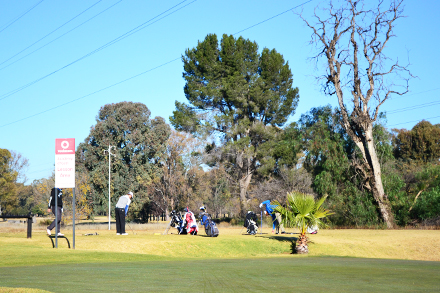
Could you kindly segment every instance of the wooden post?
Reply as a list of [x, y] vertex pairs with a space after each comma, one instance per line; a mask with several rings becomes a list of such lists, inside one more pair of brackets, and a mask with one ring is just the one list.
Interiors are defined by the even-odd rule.
[[32, 217], [30, 214], [27, 220], [27, 238], [31, 238], [32, 236]]

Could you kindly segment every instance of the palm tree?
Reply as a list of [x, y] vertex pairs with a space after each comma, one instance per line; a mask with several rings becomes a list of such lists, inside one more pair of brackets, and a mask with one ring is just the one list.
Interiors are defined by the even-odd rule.
[[300, 230], [300, 237], [297, 239], [295, 249], [296, 253], [301, 254], [308, 253], [308, 247], [306, 233], [308, 227], [323, 227], [327, 225], [322, 220], [322, 219], [334, 213], [325, 209], [321, 206], [327, 197], [326, 195], [316, 201], [313, 195], [305, 194], [294, 191], [287, 194], [287, 206], [284, 207], [276, 201], [275, 203], [277, 206], [274, 211], [280, 213], [283, 224], [287, 227], [298, 227]]

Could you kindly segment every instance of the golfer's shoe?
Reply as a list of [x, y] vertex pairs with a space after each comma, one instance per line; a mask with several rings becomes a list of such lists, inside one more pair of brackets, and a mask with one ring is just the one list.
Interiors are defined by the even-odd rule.
[[47, 229], [47, 235], [50, 236], [51, 236], [51, 230]]
[[121, 235], [121, 233], [116, 233], [116, 235]]
[[121, 235], [128, 235], [128, 233], [121, 233]]
[[59, 232], [57, 235], [58, 236], [63, 236], [65, 235]]

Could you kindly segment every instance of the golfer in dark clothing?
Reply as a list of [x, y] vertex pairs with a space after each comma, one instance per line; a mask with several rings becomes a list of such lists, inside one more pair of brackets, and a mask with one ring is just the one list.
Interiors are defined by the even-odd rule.
[[57, 229], [56, 233], [60, 236], [64, 236], [60, 231], [60, 226], [63, 208], [62, 194], [62, 190], [58, 188], [57, 189], [57, 206], [55, 211], [55, 188], [52, 188], [47, 211], [50, 213], [52, 211], [56, 218], [47, 228], [47, 233], [49, 237], [51, 235], [51, 231], [55, 226], [56, 220], [57, 222]]
[[125, 231], [125, 218], [127, 214], [129, 206], [133, 197], [133, 193], [131, 191], [126, 195], [124, 195], [120, 197], [117, 203], [115, 208], [116, 228], [117, 232], [116, 235], [128, 235]]

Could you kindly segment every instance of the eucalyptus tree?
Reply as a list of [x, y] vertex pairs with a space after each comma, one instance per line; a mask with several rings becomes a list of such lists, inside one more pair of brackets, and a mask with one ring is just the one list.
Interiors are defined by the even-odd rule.
[[216, 34], [209, 34], [202, 42], [198, 42], [197, 46], [191, 49], [187, 49], [182, 57], [184, 68], [183, 76], [185, 80], [184, 93], [190, 105], [176, 101], [176, 109], [170, 119], [171, 123], [177, 130], [190, 132], [199, 136], [211, 135], [220, 142], [221, 158], [239, 190], [240, 208], [242, 213], [246, 210], [247, 202], [247, 193], [252, 177], [260, 166], [260, 161], [266, 154], [261, 146], [274, 138], [281, 130], [290, 115], [294, 114], [299, 97], [298, 88], [294, 88], [292, 74], [288, 63], [284, 60], [283, 56], [274, 49], [270, 50], [266, 48], [259, 52], [257, 43], [241, 37], [236, 38], [224, 34], [219, 44]]
[[440, 160], [440, 124], [433, 125], [428, 121], [423, 120], [415, 125], [411, 130], [401, 129], [392, 129], [396, 133], [394, 141], [395, 149], [394, 151], [396, 158], [401, 158], [405, 160], [412, 160], [425, 162], [436, 161]]
[[[362, 154], [362, 159], [356, 162], [355, 167], [365, 179], [364, 187], [372, 193], [382, 217], [388, 228], [395, 227], [395, 222], [389, 200], [384, 191], [381, 175], [381, 168], [375, 146], [375, 141], [373, 135], [373, 126], [378, 117], [380, 107], [394, 94], [402, 95], [408, 92], [408, 81], [412, 76], [407, 66], [392, 60], [385, 53], [391, 39], [395, 37], [394, 30], [397, 20], [403, 17], [403, 0], [375, 1], [351, 0], [331, 1], [321, 14], [319, 10], [315, 10], [315, 23], [310, 22], [304, 18], [303, 19], [312, 32], [311, 43], [315, 45], [319, 51], [315, 60], [324, 59], [325, 71], [321, 76], [324, 83], [325, 92], [330, 95], [336, 95], [342, 117], [342, 124], [351, 139]], [[339, 7], [334, 6], [335, 2], [342, 3]]]
[[170, 128], [161, 117], [150, 118], [150, 112], [145, 104], [131, 102], [122, 102], [114, 104], [108, 104], [100, 108], [95, 125], [91, 128], [89, 136], [77, 147], [76, 163], [78, 172], [87, 172], [92, 188], [90, 192], [95, 212], [105, 212], [108, 207], [108, 178], [109, 169], [108, 152], [109, 146], [115, 146], [111, 151], [115, 156], [111, 158], [111, 200], [113, 205], [121, 195], [133, 190], [135, 194], [131, 208], [135, 212], [141, 210], [148, 200], [147, 189], [154, 179], [161, 176], [162, 163], [166, 152], [166, 142], [170, 134]]
[[16, 187], [15, 183], [18, 175], [18, 172], [14, 170], [11, 166], [12, 160], [12, 155], [10, 151], [6, 149], [0, 149], [0, 215], [2, 214], [2, 210], [14, 207], [16, 203], [17, 199], [16, 192]]

